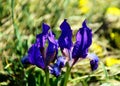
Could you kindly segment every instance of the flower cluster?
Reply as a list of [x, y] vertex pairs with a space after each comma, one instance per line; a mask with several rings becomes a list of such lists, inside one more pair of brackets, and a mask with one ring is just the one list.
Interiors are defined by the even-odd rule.
[[[28, 51], [28, 55], [22, 58], [22, 63], [24, 64], [29, 63], [33, 65], [35, 65], [44, 70], [47, 68], [49, 69], [50, 73], [56, 76], [59, 76], [61, 73], [61, 69], [65, 66], [66, 62], [70, 63], [71, 68], [78, 60], [82, 58], [82, 59], [89, 58], [90, 60], [91, 70], [93, 71], [97, 69], [98, 65], [98, 61], [99, 61], [98, 57], [94, 54], [88, 54], [88, 49], [90, 46], [92, 42], [92, 32], [90, 28], [86, 25], [86, 19], [83, 23], [81, 28], [77, 31], [76, 36], [76, 41], [73, 45], [72, 38], [72, 32], [71, 28], [66, 19], [65, 19], [60, 26], [61, 30], [62, 31], [60, 36], [58, 40], [55, 39], [55, 34], [51, 31], [49, 26], [47, 24], [43, 23], [42, 26], [42, 33], [37, 35], [36, 38], [36, 42], [30, 47]], [[63, 55], [59, 56], [58, 57], [58, 53], [59, 47]], [[48, 44], [47, 48], [45, 48], [45, 44], [48, 39]], [[52, 65], [49, 63], [53, 63]]]

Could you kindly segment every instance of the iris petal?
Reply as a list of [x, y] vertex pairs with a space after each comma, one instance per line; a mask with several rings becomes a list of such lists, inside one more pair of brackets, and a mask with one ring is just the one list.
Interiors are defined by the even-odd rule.
[[81, 30], [80, 28], [76, 35], [76, 42], [73, 49], [72, 56], [74, 58], [81, 58], [79, 57], [85, 58], [87, 55], [89, 46], [91, 45], [92, 41], [92, 36], [91, 29], [88, 28], [86, 24], [86, 21], [84, 21], [82, 25], [82, 26]]
[[50, 73], [56, 76], [57, 78], [61, 73], [61, 68], [58, 68], [60, 67], [56, 64], [54, 64], [54, 65], [49, 67]]
[[43, 48], [45, 44], [45, 42], [47, 38], [48, 31], [50, 28], [47, 24], [43, 23], [42, 26], [42, 33], [37, 35], [36, 38], [36, 42], [38, 46], [38, 47]]
[[66, 61], [65, 57], [61, 56], [62, 57], [58, 57], [57, 60], [56, 64], [61, 68], [65, 66], [66, 62]]
[[92, 72], [93, 71], [97, 69], [98, 67], [99, 58], [98, 57], [96, 54], [88, 54], [88, 58], [89, 57], [91, 61], [90, 62]]
[[57, 55], [58, 51], [58, 44], [56, 40], [55, 41], [55, 37], [52, 31], [50, 31], [48, 37], [48, 44], [49, 42], [46, 55], [46, 63], [49, 64], [49, 62], [55, 59]]
[[42, 25], [42, 33], [46, 35], [47, 34], [49, 29], [50, 29], [50, 26], [44, 23]]
[[24, 56], [21, 60], [22, 64], [29, 64], [29, 58], [27, 54], [26, 56]]
[[59, 57], [58, 57], [56, 62], [53, 66], [49, 66], [50, 73], [56, 76], [56, 77], [60, 75], [61, 73], [61, 68], [65, 66], [66, 62], [65, 57], [61, 57], [63, 56]]
[[[90, 28], [88, 26], [87, 28], [86, 21], [87, 20], [85, 20], [82, 25], [81, 32], [81, 33], [83, 37], [83, 44], [82, 48], [84, 49], [89, 47], [91, 45], [92, 41], [92, 32]], [[83, 32], [82, 33], [82, 31], [83, 31]]]
[[28, 51], [28, 55], [29, 61], [30, 63], [39, 67], [43, 69], [45, 68], [45, 66], [43, 58], [38, 47], [34, 44], [33, 44]]
[[47, 24], [43, 23], [42, 26], [42, 33], [37, 35], [36, 38], [36, 44], [40, 50], [41, 53], [44, 58], [45, 58], [45, 53], [44, 48], [46, 40], [48, 35], [48, 31], [50, 28]]
[[66, 18], [61, 25], [60, 26], [60, 27], [62, 31], [62, 32], [58, 40], [59, 45], [61, 49], [68, 48], [66, 49], [71, 49], [72, 45], [72, 31], [70, 25], [68, 24]]

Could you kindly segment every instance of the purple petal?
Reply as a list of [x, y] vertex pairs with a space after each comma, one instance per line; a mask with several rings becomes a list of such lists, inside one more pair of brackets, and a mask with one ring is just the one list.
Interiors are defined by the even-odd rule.
[[61, 56], [62, 57], [58, 57], [56, 63], [59, 67], [60, 68], [64, 67], [66, 63], [66, 61], [65, 57]]
[[29, 64], [29, 57], [28, 56], [24, 56], [21, 60], [22, 64]]
[[48, 24], [43, 23], [42, 26], [42, 33], [46, 35], [47, 34], [49, 29], [50, 29], [50, 26], [46, 25]]
[[66, 62], [65, 57], [61, 57], [63, 56], [59, 57], [58, 56], [56, 63], [52, 66], [49, 67], [50, 73], [56, 76], [57, 78], [61, 73], [61, 68], [65, 66]]
[[92, 71], [96, 70], [98, 68], [98, 64], [99, 60], [98, 56], [94, 54], [90, 54], [88, 55], [91, 60], [90, 62], [91, 68]]
[[61, 68], [65, 66], [66, 62], [65, 57], [61, 57], [63, 56], [59, 57], [58, 56], [56, 63], [52, 66], [49, 67], [50, 73], [56, 76], [57, 78], [61, 73]]
[[29, 61], [30, 63], [39, 67], [43, 69], [45, 68], [45, 66], [43, 58], [38, 47], [34, 44], [33, 44], [28, 51], [28, 55]]
[[58, 68], [60, 67], [56, 64], [54, 64], [54, 65], [49, 67], [49, 69], [50, 73], [56, 76], [57, 78], [61, 73], [61, 68]]
[[86, 21], [84, 21], [82, 25], [82, 26], [81, 30], [80, 28], [76, 35], [76, 42], [73, 49], [72, 56], [74, 58], [81, 58], [79, 57], [85, 58], [87, 55], [89, 46], [91, 45], [92, 41], [92, 34], [91, 29], [88, 28], [86, 24]]
[[71, 49], [72, 45], [72, 31], [69, 24], [68, 25], [66, 18], [61, 25], [60, 26], [60, 27], [62, 31], [62, 32], [58, 40], [59, 45], [61, 49], [68, 48], [66, 49]]
[[42, 33], [37, 35], [36, 38], [36, 42], [38, 46], [38, 47], [43, 48], [45, 44], [46, 38], [47, 40], [48, 31], [50, 28], [47, 24], [43, 23], [42, 26]]
[[71, 30], [71, 28], [69, 24], [67, 23], [67, 19], [64, 19], [64, 20], [60, 26], [60, 27], [62, 31], [66, 31]]
[[52, 31], [50, 31], [48, 37], [48, 44], [49, 42], [46, 55], [46, 63], [49, 64], [49, 62], [54, 60], [57, 56], [58, 50], [58, 44], [55, 39], [54, 35]]
[[[83, 44], [82, 47], [84, 49], [84, 48], [88, 48], [91, 45], [92, 42], [92, 32], [91, 29], [89, 27], [87, 27], [87, 25], [86, 25], [86, 20], [83, 23], [82, 25], [81, 33], [83, 37]], [[83, 32], [82, 32], [83, 31]], [[83, 33], [83, 34], [82, 33]]]

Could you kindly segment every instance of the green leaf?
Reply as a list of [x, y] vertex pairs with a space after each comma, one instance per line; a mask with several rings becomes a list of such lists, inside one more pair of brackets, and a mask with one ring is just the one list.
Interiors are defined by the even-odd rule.
[[36, 86], [35, 76], [31, 73], [28, 75], [28, 86]]

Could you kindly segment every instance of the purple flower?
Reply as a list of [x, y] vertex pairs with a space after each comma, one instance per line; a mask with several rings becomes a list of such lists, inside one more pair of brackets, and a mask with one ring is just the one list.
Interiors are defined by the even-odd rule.
[[[82, 28], [80, 28], [77, 32], [76, 37], [76, 41], [73, 46], [72, 37], [72, 32], [71, 28], [66, 19], [64, 19], [64, 20], [60, 26], [61, 30], [61, 34], [58, 40], [59, 41], [55, 40], [55, 35], [50, 29], [49, 31], [50, 27], [47, 24], [43, 23], [42, 26], [42, 33], [37, 35], [36, 38], [36, 42], [30, 47], [28, 51], [28, 55], [24, 56], [22, 59], [22, 63], [24, 64], [29, 63], [43, 69], [49, 68], [50, 73], [56, 76], [59, 76], [61, 73], [62, 68], [65, 66], [66, 62], [69, 62], [71, 65], [71, 67], [76, 63], [79, 58], [85, 59], [83, 58], [89, 57], [90, 61], [91, 69], [93, 71], [97, 69], [98, 65], [98, 61], [99, 61], [98, 57], [94, 54], [88, 54], [88, 50], [92, 42], [92, 32], [90, 28], [86, 25], [86, 19], [82, 24]], [[62, 53], [62, 56], [57, 56], [59, 46]], [[48, 45], [46, 49], [45, 47], [45, 44], [47, 40], [48, 41]], [[50, 65], [51, 61], [53, 64], [54, 65]]]
[[[79, 29], [76, 35], [76, 41], [74, 45], [72, 45], [72, 33], [71, 29], [69, 25], [66, 21], [65, 19], [62, 24], [61, 23], [60, 27], [62, 31], [62, 34], [60, 36], [58, 40], [59, 45], [61, 49], [63, 56], [65, 56], [68, 61], [73, 60], [72, 62], [73, 62], [71, 66], [72, 66], [76, 63], [79, 58], [86, 58], [88, 54], [88, 50], [92, 42], [92, 32], [90, 28], [86, 25], [86, 19], [82, 24], [82, 28]], [[97, 60], [92, 60], [90, 61], [92, 66], [90, 67], [94, 69], [93, 70], [97, 69], [98, 66], [97, 65], [93, 67], [93, 66], [96, 61]]]
[[[48, 25], [43, 23], [42, 26], [43, 30], [41, 34], [37, 35], [36, 40], [36, 42], [30, 47], [28, 51], [28, 55], [22, 58], [22, 62], [23, 64], [28, 63], [33, 64], [31, 65], [35, 65], [43, 69], [45, 69], [49, 64], [51, 60], [52, 59], [56, 57], [57, 55], [57, 51], [58, 53], [57, 47], [58, 45], [56, 41], [53, 33], [52, 32], [51, 30], [48, 34], [48, 31], [50, 28]], [[48, 38], [49, 45], [48, 43], [48, 46], [46, 51], [48, 52], [46, 52], [42, 49], [46, 49], [44, 47], [45, 47], [45, 43]]]

